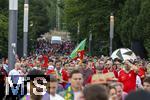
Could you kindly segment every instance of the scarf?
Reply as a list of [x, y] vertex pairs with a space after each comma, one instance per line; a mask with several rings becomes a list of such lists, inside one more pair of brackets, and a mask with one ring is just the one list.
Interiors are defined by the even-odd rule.
[[65, 100], [74, 100], [74, 94], [72, 89], [71, 86], [69, 86], [66, 91], [65, 96]]

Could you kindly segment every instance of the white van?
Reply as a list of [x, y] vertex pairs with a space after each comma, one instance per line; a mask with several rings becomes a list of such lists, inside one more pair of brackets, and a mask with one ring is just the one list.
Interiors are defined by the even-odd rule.
[[51, 44], [62, 44], [62, 41], [61, 36], [52, 36], [51, 39]]

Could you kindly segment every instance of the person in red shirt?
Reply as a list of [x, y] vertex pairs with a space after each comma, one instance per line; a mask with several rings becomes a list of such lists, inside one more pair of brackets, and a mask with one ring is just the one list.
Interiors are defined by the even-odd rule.
[[110, 72], [113, 72], [116, 78], [118, 78], [118, 73], [116, 69], [114, 69]]
[[125, 61], [124, 65], [125, 63], [125, 68], [120, 70], [118, 76], [118, 81], [122, 83], [123, 83], [124, 87], [124, 90], [123, 88], [124, 92], [127, 92], [128, 93], [135, 90], [136, 88], [136, 77], [138, 68], [134, 65], [129, 62], [130, 61]]
[[95, 74], [96, 72], [96, 70], [94, 62], [92, 64], [92, 69]]
[[56, 61], [55, 70], [56, 73], [58, 78], [59, 79], [61, 84], [65, 87], [66, 83], [67, 84], [69, 77], [67, 72], [68, 71], [63, 68], [62, 67], [62, 62], [60, 61]]
[[115, 60], [114, 58], [114, 63], [112, 68], [112, 72], [114, 72], [115, 77], [118, 78], [118, 72], [119, 72], [121, 67], [121, 63], [122, 61], [120, 59], [116, 58]]
[[143, 84], [143, 81], [146, 76], [146, 69], [142, 63], [141, 61], [138, 65], [138, 75], [141, 79], [141, 80]]
[[109, 60], [108, 59], [105, 65], [104, 64], [104, 69], [102, 71], [103, 75], [105, 73], [108, 73], [110, 68], [112, 67], [112, 62]]
[[107, 67], [105, 66], [103, 70], [102, 69], [102, 73], [108, 73], [109, 71]]
[[69, 76], [68, 77], [68, 72], [64, 69], [63, 68], [61, 74], [62, 72], [62, 83], [61, 83], [63, 86], [64, 88], [68, 82]]
[[90, 61], [84, 60], [83, 63], [82, 68], [80, 70], [83, 75], [83, 79], [84, 79], [83, 85], [85, 85], [89, 83], [90, 83], [92, 75], [94, 74], [94, 72], [92, 68], [92, 63]]
[[111, 72], [113, 72], [116, 78], [118, 78], [118, 76], [117, 67], [115, 66], [113, 66], [113, 64], [111, 60], [112, 59], [108, 59], [104, 68], [102, 71], [103, 74]]
[[55, 73], [54, 67], [53, 64], [53, 60], [51, 59], [49, 59], [49, 62], [48, 69], [45, 74], [48, 75], [53, 74], [51, 73]]
[[41, 66], [47, 68], [48, 66], [48, 61], [49, 63], [48, 59], [48, 56], [44, 55], [43, 56], [43, 62]]

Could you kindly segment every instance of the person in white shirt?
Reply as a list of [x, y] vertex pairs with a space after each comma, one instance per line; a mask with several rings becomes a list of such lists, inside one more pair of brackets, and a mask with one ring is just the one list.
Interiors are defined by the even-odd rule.
[[136, 85], [137, 89], [142, 89], [143, 88], [141, 79], [137, 74], [136, 79]]
[[19, 76], [21, 76], [19, 69], [20, 71], [20, 63], [16, 63], [15, 66], [15, 68], [9, 72], [9, 76], [8, 74], [9, 78], [8, 81], [11, 86], [12, 82], [14, 84], [19, 84], [20, 78]]
[[[21, 83], [25, 80], [23, 80], [19, 71], [21, 67], [19, 66], [21, 66], [20, 63], [15, 63], [15, 68], [9, 72], [8, 77], [8, 82], [10, 86], [10, 88], [10, 90], [5, 90], [10, 92], [8, 93], [13, 95], [12, 96], [15, 98], [17, 97], [20, 98], [22, 91], [20, 92], [18, 91], [22, 89], [21, 88], [20, 84], [23, 84]], [[6, 88], [6, 89], [9, 89], [9, 88], [7, 88], [7, 85]]]
[[50, 77], [50, 81], [48, 85], [47, 83], [48, 87], [47, 85], [48, 89], [48, 90], [44, 95], [42, 99], [43, 100], [64, 100], [64, 98], [57, 94], [56, 93], [58, 85], [57, 79], [52, 77], [51, 79]]

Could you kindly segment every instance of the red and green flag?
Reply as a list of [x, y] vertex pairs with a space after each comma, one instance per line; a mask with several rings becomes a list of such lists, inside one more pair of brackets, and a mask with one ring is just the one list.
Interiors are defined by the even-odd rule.
[[80, 42], [80, 43], [73, 51], [70, 55], [71, 60], [72, 59], [74, 59], [78, 58], [83, 59], [85, 49], [86, 39], [85, 39]]

